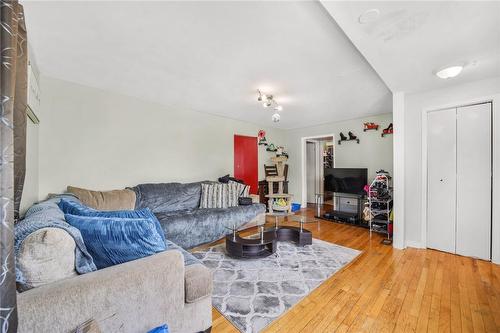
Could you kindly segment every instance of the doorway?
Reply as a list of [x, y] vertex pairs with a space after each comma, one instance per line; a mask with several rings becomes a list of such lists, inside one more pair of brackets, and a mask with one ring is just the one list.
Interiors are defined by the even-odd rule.
[[[302, 138], [303, 148], [303, 155], [302, 200], [303, 207], [316, 205], [316, 194], [320, 193], [324, 194], [324, 172], [325, 168], [333, 168], [335, 163], [334, 152], [334, 135], [327, 135], [323, 136]], [[324, 207], [327, 205], [333, 206], [333, 198], [327, 195], [323, 195], [321, 204], [324, 209], [331, 209], [331, 207]]]

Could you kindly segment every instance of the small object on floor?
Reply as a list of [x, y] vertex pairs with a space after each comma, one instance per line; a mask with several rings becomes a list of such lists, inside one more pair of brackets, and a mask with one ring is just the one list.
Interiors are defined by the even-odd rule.
[[349, 140], [356, 140], [357, 138], [356, 134], [355, 136], [351, 131], [348, 132], [349, 138]]
[[169, 330], [167, 325], [165, 324], [148, 331], [147, 333], [169, 333]]
[[301, 204], [297, 203], [292, 203], [291, 206], [291, 211], [294, 212], [299, 211], [301, 208]]
[[387, 245], [391, 245], [392, 243], [392, 239], [384, 238], [381, 242], [382, 244]]
[[342, 141], [346, 141], [347, 139], [347, 138], [341, 131], [340, 134], [340, 140]]

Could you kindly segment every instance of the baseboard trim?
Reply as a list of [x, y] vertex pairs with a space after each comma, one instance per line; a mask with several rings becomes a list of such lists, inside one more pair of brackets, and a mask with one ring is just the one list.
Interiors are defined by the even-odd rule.
[[425, 249], [426, 247], [421, 242], [413, 241], [407, 241], [405, 242], [406, 247], [416, 248], [421, 249]]

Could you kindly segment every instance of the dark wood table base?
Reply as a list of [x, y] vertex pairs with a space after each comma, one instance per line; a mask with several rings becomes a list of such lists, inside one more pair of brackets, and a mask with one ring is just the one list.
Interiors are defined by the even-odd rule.
[[309, 230], [298, 227], [288, 226], [282, 226], [275, 229], [278, 241], [292, 241], [296, 243], [300, 246], [311, 245], [312, 243], [312, 234]]
[[300, 246], [308, 245], [312, 245], [312, 233], [308, 230], [302, 228], [289, 226], [268, 229], [263, 232], [263, 237], [251, 238], [242, 238], [237, 234], [235, 235], [231, 234], [226, 236], [226, 250], [229, 256], [237, 258], [261, 258], [266, 257], [276, 252], [277, 241], [292, 241], [296, 243]]

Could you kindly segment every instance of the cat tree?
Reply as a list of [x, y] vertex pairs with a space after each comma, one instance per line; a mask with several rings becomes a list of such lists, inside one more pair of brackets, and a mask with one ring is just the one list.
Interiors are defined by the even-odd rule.
[[[266, 180], [268, 183], [269, 194], [265, 196], [269, 198], [268, 203], [268, 207], [269, 213], [282, 212], [285, 214], [289, 214], [291, 211], [291, 199], [292, 195], [284, 193], [283, 186], [285, 179], [284, 171], [285, 167], [285, 163], [288, 159], [287, 156], [277, 156], [275, 157], [271, 157], [271, 161], [275, 163], [275, 165], [271, 167], [266, 167]], [[278, 192], [274, 194], [274, 184], [276, 181], [278, 184]]]

